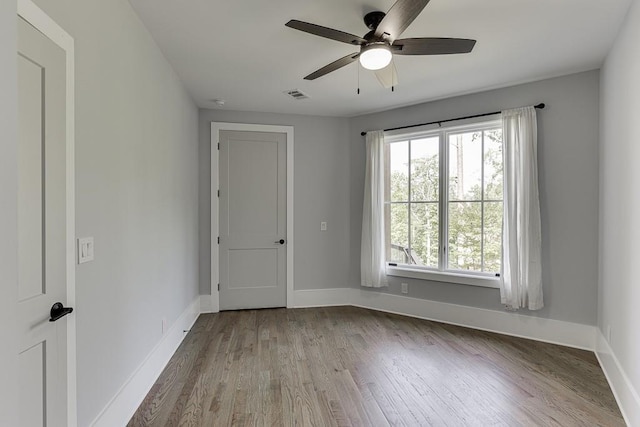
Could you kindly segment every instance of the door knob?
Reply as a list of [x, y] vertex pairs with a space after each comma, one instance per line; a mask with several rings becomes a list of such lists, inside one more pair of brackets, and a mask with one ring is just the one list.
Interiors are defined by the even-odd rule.
[[51, 308], [50, 313], [50, 317], [49, 321], [54, 322], [65, 316], [73, 311], [73, 308], [69, 307], [64, 307], [62, 303], [60, 302], [56, 302]]
[[278, 240], [280, 241], [276, 241], [273, 243], [280, 244], [281, 244], [281, 245], [285, 243], [285, 240], [283, 239]]

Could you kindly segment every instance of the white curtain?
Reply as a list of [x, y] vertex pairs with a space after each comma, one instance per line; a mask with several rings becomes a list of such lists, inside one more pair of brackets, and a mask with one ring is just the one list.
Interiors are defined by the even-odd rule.
[[384, 131], [369, 131], [366, 136], [366, 163], [362, 229], [361, 252], [361, 285], [368, 287], [380, 287], [387, 286], [387, 282], [385, 262], [385, 235], [384, 212]]
[[541, 234], [537, 163], [537, 127], [536, 112], [534, 106], [502, 111], [503, 144], [504, 152], [504, 213], [503, 236], [503, 261], [501, 287], [501, 302], [512, 309], [525, 308], [532, 310], [542, 309], [543, 305], [541, 270]]

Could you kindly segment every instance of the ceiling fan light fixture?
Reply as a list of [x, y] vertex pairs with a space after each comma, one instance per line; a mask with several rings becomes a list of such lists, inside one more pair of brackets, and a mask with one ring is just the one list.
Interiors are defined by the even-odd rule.
[[372, 70], [378, 70], [384, 68], [391, 62], [392, 54], [389, 46], [383, 43], [377, 43], [375, 44], [371, 44], [363, 47], [359, 59], [360, 63], [365, 69]]

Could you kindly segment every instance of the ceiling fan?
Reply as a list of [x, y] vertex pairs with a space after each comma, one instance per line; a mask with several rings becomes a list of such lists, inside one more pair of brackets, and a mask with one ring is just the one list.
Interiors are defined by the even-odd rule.
[[291, 20], [284, 25], [288, 27], [322, 37], [349, 44], [360, 46], [360, 50], [345, 56], [323, 67], [308, 75], [304, 79], [313, 80], [339, 69], [359, 59], [361, 65], [366, 69], [373, 70], [383, 86], [391, 87], [397, 84], [397, 72], [391, 60], [394, 55], [437, 55], [467, 53], [471, 52], [476, 42], [475, 40], [454, 38], [410, 38], [402, 39], [398, 38], [422, 11], [431, 0], [397, 0], [387, 13], [376, 11], [364, 15], [364, 23], [371, 31], [361, 37], [335, 29], [297, 20]]

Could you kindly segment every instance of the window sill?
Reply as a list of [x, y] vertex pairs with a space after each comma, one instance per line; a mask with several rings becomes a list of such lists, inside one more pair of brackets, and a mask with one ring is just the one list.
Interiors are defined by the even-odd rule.
[[499, 288], [500, 278], [461, 274], [455, 273], [430, 271], [419, 269], [387, 265], [386, 272], [388, 276], [404, 277], [409, 278], [426, 280], [476, 286], [494, 288]]

